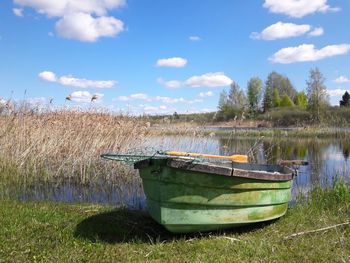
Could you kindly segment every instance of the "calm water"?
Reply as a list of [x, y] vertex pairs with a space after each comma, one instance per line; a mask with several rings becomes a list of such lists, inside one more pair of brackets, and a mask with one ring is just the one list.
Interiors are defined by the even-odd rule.
[[[153, 137], [144, 142], [140, 149], [145, 149], [151, 154], [158, 150], [172, 150], [198, 152], [224, 155], [241, 154], [248, 154], [253, 162], [275, 164], [278, 160], [301, 159], [309, 161], [310, 165], [299, 168], [299, 174], [294, 181], [293, 194], [293, 201], [299, 192], [307, 193], [313, 186], [318, 185], [325, 187], [331, 186], [335, 178], [343, 176], [349, 184], [350, 180], [349, 170], [350, 166], [349, 156], [350, 152], [350, 141], [322, 139], [282, 139], [274, 140], [270, 139], [232, 138], [228, 135], [218, 137], [214, 136], [210, 137], [180, 136]], [[1, 195], [22, 200], [45, 200], [65, 202], [93, 203], [119, 205], [134, 209], [145, 209], [145, 197], [143, 193], [141, 181], [137, 173], [130, 167], [130, 175], [127, 180], [123, 179], [109, 180], [102, 178], [93, 181], [87, 184], [76, 181], [44, 182], [24, 183], [7, 187]], [[141, 153], [137, 149], [135, 153]]]

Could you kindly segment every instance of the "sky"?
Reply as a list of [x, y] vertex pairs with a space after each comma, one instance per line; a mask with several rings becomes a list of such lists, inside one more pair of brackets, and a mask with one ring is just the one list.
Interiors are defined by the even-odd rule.
[[2, 0], [0, 6], [0, 104], [10, 100], [27, 100], [34, 104], [51, 104], [60, 107], [100, 107], [132, 114], [164, 114], [216, 111], [220, 93], [235, 80], [245, 91], [249, 78], [258, 77], [265, 81], [270, 71], [276, 71], [288, 77], [299, 92], [306, 89], [306, 82], [311, 68], [318, 67], [325, 77], [331, 104], [338, 104], [342, 94], [350, 88], [350, 0], [268, 0], [262, 1], [222, 0], [61, 0]]

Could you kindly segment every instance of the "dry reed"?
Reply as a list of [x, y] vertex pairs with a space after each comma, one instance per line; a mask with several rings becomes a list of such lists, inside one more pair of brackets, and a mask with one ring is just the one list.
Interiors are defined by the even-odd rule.
[[99, 155], [107, 151], [122, 152], [140, 144], [140, 140], [148, 133], [147, 125], [139, 119], [127, 116], [117, 116], [107, 112], [72, 110], [60, 110], [43, 113], [28, 111], [14, 112], [0, 115], [0, 153], [1, 167], [8, 165], [15, 167], [21, 173], [44, 173], [51, 177], [76, 176], [82, 179], [107, 169], [116, 168], [114, 162], [103, 162]]

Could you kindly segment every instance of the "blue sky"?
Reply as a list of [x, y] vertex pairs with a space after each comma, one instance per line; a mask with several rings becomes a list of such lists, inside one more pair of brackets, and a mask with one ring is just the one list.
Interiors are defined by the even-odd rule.
[[[229, 88], [229, 83], [234, 79], [244, 90], [250, 77], [259, 76], [264, 82], [269, 72], [274, 70], [289, 77], [298, 91], [304, 90], [310, 68], [318, 66], [325, 76], [332, 104], [336, 104], [345, 90], [350, 89], [350, 1], [304, 0], [267, 0], [263, 1], [199, 0], [63, 0], [59, 1], [43, 0], [6, 0], [0, 2], [0, 95], [2, 101], [27, 99], [33, 102], [46, 103], [52, 98], [55, 106], [74, 105], [101, 107], [126, 111], [135, 114], [203, 112], [216, 110], [220, 91]], [[72, 101], [64, 100], [68, 96]]]

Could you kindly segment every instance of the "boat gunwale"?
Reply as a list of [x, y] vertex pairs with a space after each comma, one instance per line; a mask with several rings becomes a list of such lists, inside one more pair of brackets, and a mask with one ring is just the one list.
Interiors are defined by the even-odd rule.
[[[171, 168], [203, 173], [219, 175], [229, 177], [236, 177], [254, 179], [268, 181], [288, 181], [293, 180], [296, 175], [294, 171], [288, 167], [285, 166], [271, 165], [271, 167], [278, 167], [287, 173], [274, 172], [270, 172], [255, 170], [249, 170], [234, 168], [234, 164], [239, 164], [232, 162], [232, 167], [218, 165], [210, 163], [199, 163], [192, 160], [176, 158], [176, 159], [170, 158], [166, 160], [166, 166]], [[134, 169], [143, 169], [151, 165], [152, 165], [152, 159], [147, 159], [139, 161], [134, 164]], [[240, 166], [245, 165], [249, 168], [249, 164], [243, 164], [239, 163]], [[269, 166], [265, 165], [267, 167]]]

